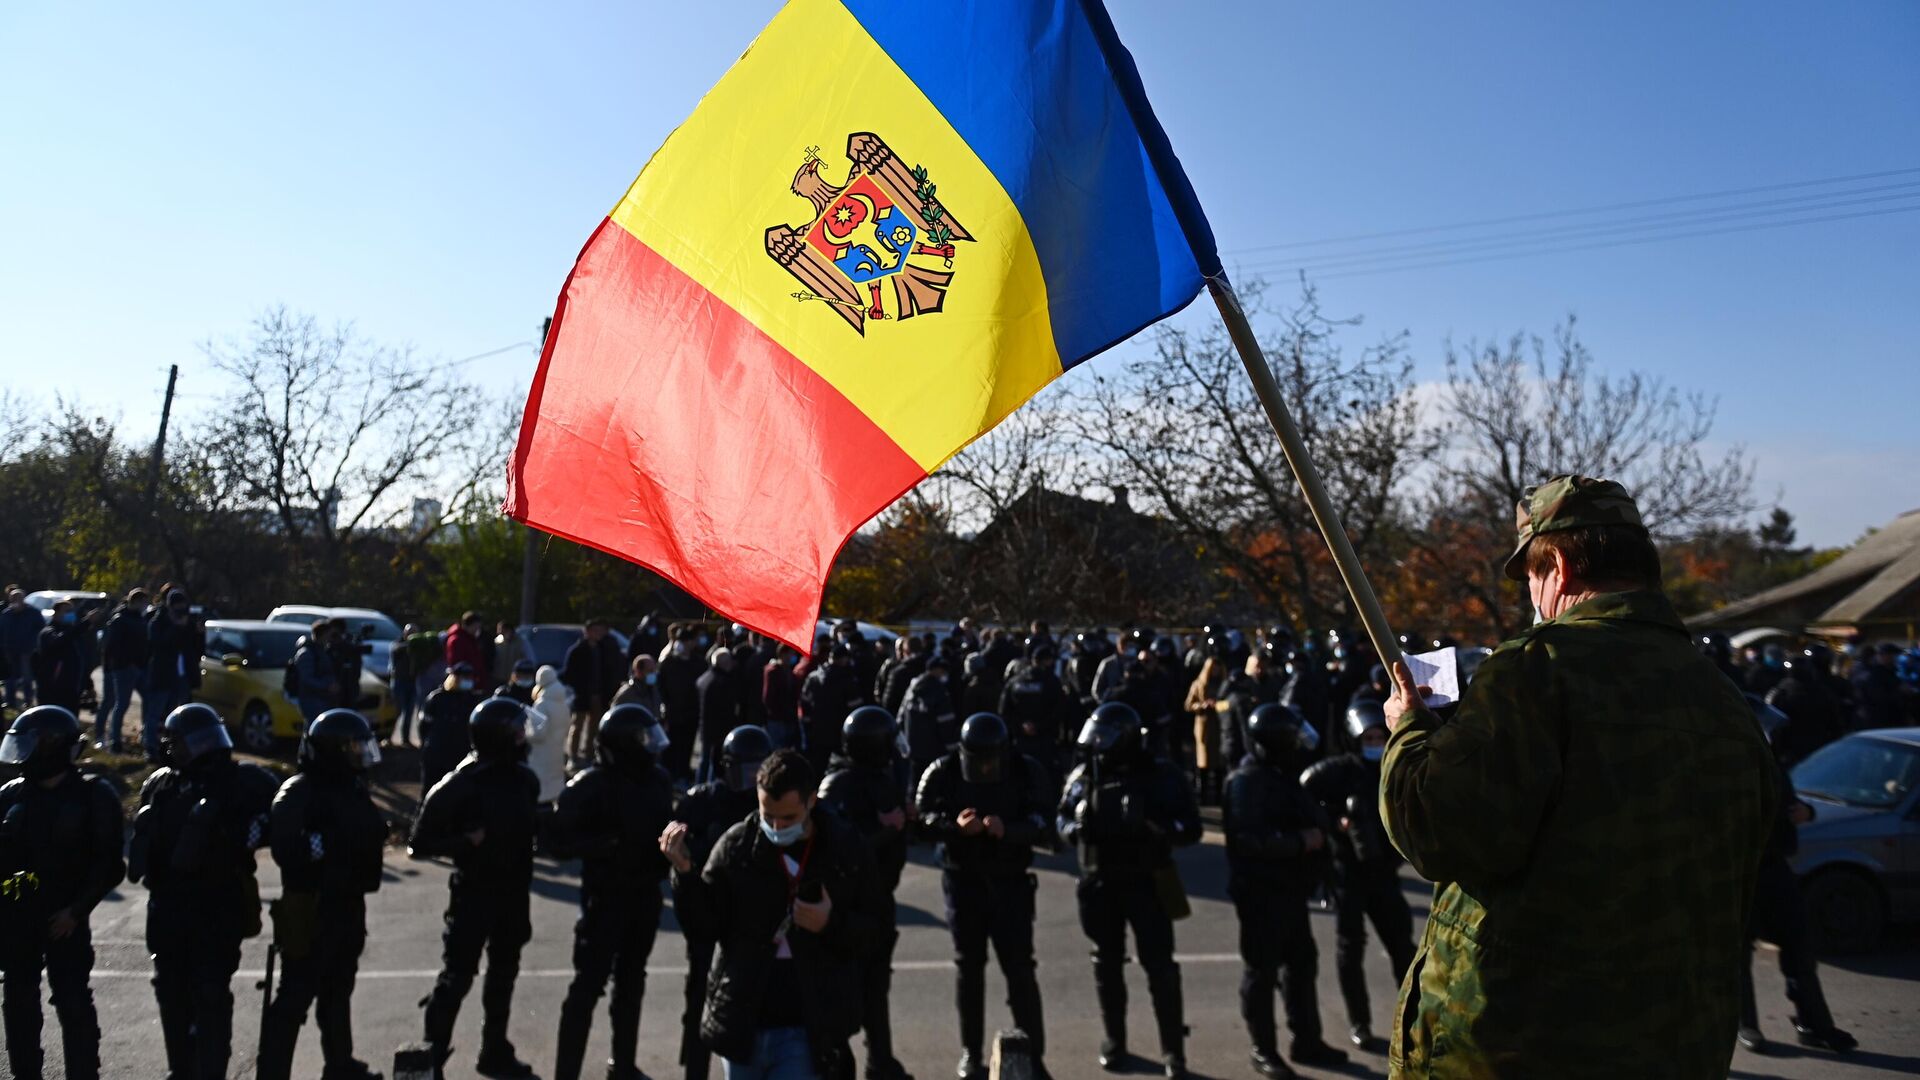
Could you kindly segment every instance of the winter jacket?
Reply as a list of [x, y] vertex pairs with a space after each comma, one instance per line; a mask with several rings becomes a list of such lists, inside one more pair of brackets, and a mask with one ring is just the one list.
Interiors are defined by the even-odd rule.
[[[470, 756], [426, 793], [410, 839], [409, 852], [413, 858], [451, 857], [456, 869], [450, 884], [453, 889], [527, 890], [531, 882], [539, 781], [522, 762]], [[482, 834], [477, 845], [469, 837], [478, 830]]]
[[619, 649], [611, 637], [604, 637], [599, 642], [583, 637], [570, 647], [566, 654], [559, 679], [573, 689], [578, 710], [598, 713], [603, 711], [620, 683], [624, 670]]
[[78, 628], [47, 624], [41, 631], [32, 662], [38, 697], [42, 703], [59, 705], [78, 715], [82, 686], [89, 675], [79, 645]]
[[0, 648], [9, 654], [29, 654], [36, 648], [40, 632], [47, 624], [44, 615], [32, 606], [24, 604], [18, 607], [8, 606], [0, 610]]
[[[690, 937], [717, 941], [701, 1027], [702, 1042], [722, 1057], [741, 1062], [752, 1061], [763, 1000], [776, 952], [776, 933], [791, 914], [790, 887], [781, 852], [766, 838], [751, 816], [727, 829], [703, 868], [674, 875], [675, 911]], [[891, 930], [880, 917], [887, 904], [868, 846], [854, 829], [832, 812], [812, 814], [812, 834], [797, 889], [802, 895], [820, 891], [833, 902], [829, 922], [820, 934], [793, 928], [787, 935], [801, 992], [799, 1003], [821, 1075], [851, 1076], [848, 1041], [860, 1027], [862, 1014], [862, 960], [869, 944], [884, 939]]]
[[738, 681], [732, 671], [723, 671], [718, 668], [710, 668], [697, 680], [696, 687], [699, 705], [699, 738], [703, 755], [716, 755], [727, 734], [743, 721]]
[[557, 670], [549, 664], [538, 668], [528, 740], [528, 765], [539, 780], [541, 803], [553, 802], [567, 783], [566, 767], [568, 734], [575, 697], [571, 688], [561, 681]]
[[144, 615], [122, 605], [109, 618], [104, 628], [102, 647], [102, 665], [105, 670], [145, 669], [149, 658], [149, 649]]
[[445, 662], [450, 672], [457, 663], [469, 663], [476, 681], [487, 678], [490, 673], [484, 662], [484, 656], [478, 638], [456, 623], [447, 630], [444, 643]]
[[421, 765], [423, 774], [423, 788], [430, 787], [457, 766], [470, 750], [468, 720], [473, 709], [485, 699], [478, 691], [457, 689], [451, 673], [445, 685], [428, 696], [423, 708]]

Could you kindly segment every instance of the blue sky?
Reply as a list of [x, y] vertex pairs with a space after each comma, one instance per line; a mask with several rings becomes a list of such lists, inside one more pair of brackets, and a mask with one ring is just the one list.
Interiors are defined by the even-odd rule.
[[[700, 4], [6, 4], [0, 20], [0, 365], [13, 392], [84, 401], [143, 431], [155, 421], [168, 363], [182, 364], [183, 409], [204, 408], [215, 385], [195, 343], [240, 332], [256, 310], [279, 301], [451, 359], [533, 337], [579, 247], [651, 153], [778, 7], [770, 0]], [[1380, 5], [1109, 0], [1114, 18], [1233, 265], [1274, 267], [1269, 245], [1920, 166], [1920, 6], [1896, 0], [1869, 3]], [[1647, 369], [1721, 398], [1720, 436], [1754, 451], [1763, 500], [1780, 493], [1810, 541], [1841, 544], [1920, 501], [1920, 211], [1698, 238], [1327, 279], [1322, 295], [1331, 311], [1366, 315], [1370, 331], [1409, 330], [1423, 379], [1438, 377], [1442, 341], [1546, 330], [1572, 311], [1602, 367]], [[526, 384], [535, 360], [529, 349], [470, 364], [474, 378], [502, 389]]]

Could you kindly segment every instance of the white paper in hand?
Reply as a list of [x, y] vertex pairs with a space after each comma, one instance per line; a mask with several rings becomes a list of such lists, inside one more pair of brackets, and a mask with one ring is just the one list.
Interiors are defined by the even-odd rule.
[[1416, 686], [1427, 686], [1430, 691], [1424, 701], [1430, 706], [1439, 706], [1453, 703], [1459, 699], [1460, 691], [1456, 647], [1447, 647], [1433, 652], [1406, 655], [1405, 658]]

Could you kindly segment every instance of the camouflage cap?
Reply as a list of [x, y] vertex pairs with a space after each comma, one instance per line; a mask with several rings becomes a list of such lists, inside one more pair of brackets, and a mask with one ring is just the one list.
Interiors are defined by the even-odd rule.
[[1526, 581], [1525, 554], [1533, 538], [1541, 533], [1603, 525], [1631, 525], [1645, 530], [1640, 513], [1630, 494], [1617, 482], [1576, 475], [1560, 475], [1527, 489], [1524, 497], [1516, 506], [1517, 547], [1505, 564], [1505, 575], [1515, 580]]

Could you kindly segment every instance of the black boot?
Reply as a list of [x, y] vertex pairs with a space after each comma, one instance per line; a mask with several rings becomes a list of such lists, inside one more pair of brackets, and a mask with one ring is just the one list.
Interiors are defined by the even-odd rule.
[[502, 1036], [494, 1040], [484, 1042], [474, 1070], [480, 1075], [498, 1080], [525, 1080], [536, 1075], [531, 1067], [518, 1059], [513, 1045]]
[[1187, 1033], [1184, 1018], [1184, 1004], [1178, 964], [1170, 964], [1156, 972], [1149, 972], [1149, 989], [1156, 1021], [1166, 1076], [1177, 1079], [1186, 1076], [1184, 1044]]
[[1365, 1023], [1357, 1023], [1350, 1028], [1350, 1042], [1357, 1048], [1368, 1053], [1379, 1053], [1387, 1048], [1385, 1042], [1373, 1033], [1369, 1025]]
[[1806, 1047], [1827, 1050], [1840, 1054], [1846, 1054], [1857, 1048], [1858, 1042], [1851, 1034], [1831, 1025], [1819, 1030], [1796, 1025], [1796, 1036], [1799, 1044]]
[[1096, 963], [1094, 972], [1096, 993], [1104, 1034], [1100, 1047], [1098, 1060], [1102, 1069], [1111, 1072], [1124, 1071], [1129, 1060], [1126, 1029], [1127, 993], [1124, 977], [1124, 968], [1116, 965], [1109, 972]]
[[1257, 1075], [1269, 1078], [1291, 1078], [1299, 1076], [1279, 1055], [1276, 1050], [1255, 1048], [1250, 1055], [1250, 1064]]

